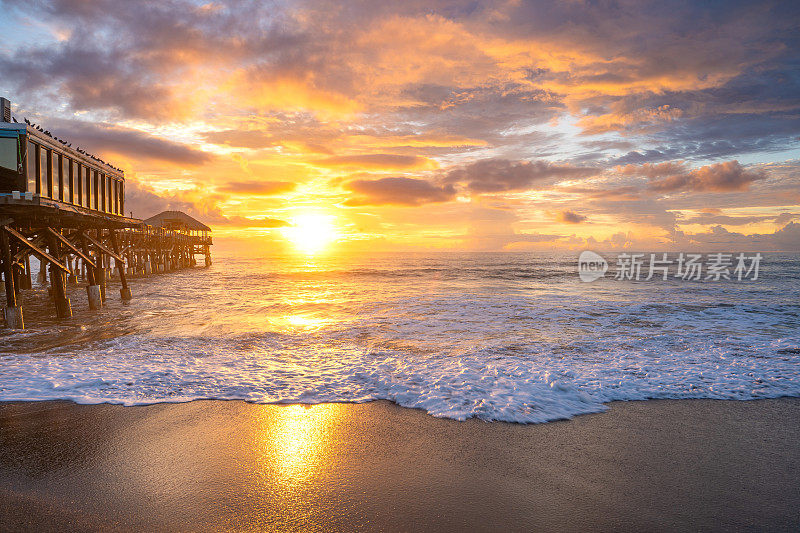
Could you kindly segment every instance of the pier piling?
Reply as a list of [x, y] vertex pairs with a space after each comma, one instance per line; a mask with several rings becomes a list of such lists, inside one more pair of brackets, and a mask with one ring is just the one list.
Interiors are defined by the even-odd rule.
[[[125, 271], [125, 262], [118, 258], [115, 258], [115, 264], [117, 267], [121, 285], [120, 291], [121, 299], [124, 301], [128, 301], [132, 299], [131, 291], [128, 286]], [[120, 254], [120, 250], [116, 232], [112, 230], [110, 232], [110, 238], [113, 250], [115, 254]]]
[[12, 264], [12, 259], [9, 238], [4, 226], [0, 231], [0, 247], [2, 247], [3, 271], [4, 282], [6, 298], [6, 305], [4, 312], [7, 327], [14, 329], [24, 329], [24, 325], [22, 307], [18, 305], [17, 292], [14, 285], [14, 278]]
[[57, 260], [50, 263], [50, 276], [57, 317], [62, 318], [67, 318], [72, 316], [71, 302], [66, 293], [66, 276], [71, 273], [67, 267], [63, 272], [64, 267], [60, 265], [61, 254], [60, 249], [60, 241], [55, 235], [51, 234], [49, 246], [50, 255]]

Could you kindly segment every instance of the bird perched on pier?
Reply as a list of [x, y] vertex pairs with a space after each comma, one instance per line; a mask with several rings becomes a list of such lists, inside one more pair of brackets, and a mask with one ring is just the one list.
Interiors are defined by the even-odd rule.
[[12, 121], [15, 123], [18, 123], [17, 119], [14, 117], [12, 117]]
[[31, 122], [26, 118], [24, 118], [24, 122], [28, 125], [31, 125]]

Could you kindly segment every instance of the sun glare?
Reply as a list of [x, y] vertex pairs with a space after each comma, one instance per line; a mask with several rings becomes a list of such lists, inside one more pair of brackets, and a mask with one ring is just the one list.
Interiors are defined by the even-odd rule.
[[307, 254], [315, 254], [322, 251], [337, 238], [337, 233], [333, 217], [327, 215], [315, 214], [303, 214], [294, 218], [291, 226], [283, 230], [284, 235], [293, 245], [298, 250]]

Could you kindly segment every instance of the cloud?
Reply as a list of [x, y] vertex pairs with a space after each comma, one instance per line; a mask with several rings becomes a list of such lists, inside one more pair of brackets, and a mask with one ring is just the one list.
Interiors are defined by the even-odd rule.
[[588, 216], [581, 215], [570, 210], [563, 210], [557, 214], [556, 219], [561, 222], [572, 224], [578, 224], [587, 220]]
[[547, 250], [562, 243], [565, 236], [552, 234], [530, 233], [516, 233], [510, 232], [505, 234], [501, 233], [474, 235], [470, 236], [469, 241], [472, 248], [479, 250], [506, 250], [511, 251], [541, 248], [544, 244]]
[[486, 159], [459, 167], [448, 172], [445, 179], [446, 183], [459, 183], [467, 187], [471, 192], [480, 193], [490, 193], [520, 191], [540, 187], [555, 181], [586, 177], [596, 173], [596, 169], [585, 167], [575, 167], [568, 165], [558, 165], [543, 161], [523, 161], [517, 162], [500, 159]]
[[775, 218], [774, 222], [777, 224], [786, 224], [786, 223], [796, 219], [800, 219], [800, 213], [794, 213], [784, 212]]
[[136, 159], [166, 162], [178, 165], [199, 166], [213, 161], [213, 155], [188, 145], [121, 126], [103, 123], [93, 123], [75, 120], [51, 120], [45, 125], [53, 134], [69, 142], [75, 147], [80, 147], [94, 154], [118, 154]]
[[630, 164], [616, 167], [617, 171], [624, 175], [629, 175], [644, 176], [651, 179], [685, 173], [688, 169], [683, 161], [670, 161], [657, 164], [651, 163], [645, 163], [640, 165]]
[[678, 174], [650, 181], [649, 187], [653, 190], [660, 192], [670, 192], [682, 190], [725, 192], [746, 190], [752, 182], [764, 179], [766, 175], [762, 172], [753, 172], [745, 170], [736, 160], [714, 164], [701, 167], [684, 174]]
[[344, 184], [344, 188], [355, 194], [345, 201], [345, 205], [351, 206], [374, 205], [394, 205], [417, 206], [430, 203], [446, 202], [454, 199], [456, 194], [455, 188], [451, 185], [437, 186], [423, 179], [399, 177], [391, 177], [374, 180], [355, 180]]
[[800, 251], [800, 223], [791, 222], [773, 234], [772, 240], [773, 240], [778, 250], [787, 251]]
[[367, 154], [360, 155], [335, 156], [317, 160], [313, 162], [316, 166], [329, 167], [358, 168], [383, 169], [425, 169], [436, 168], [437, 164], [433, 161], [425, 157], [409, 155], [389, 154]]
[[192, 211], [195, 205], [192, 202], [173, 195], [162, 196], [157, 193], [150, 187], [135, 180], [127, 179], [125, 185], [125, 205], [127, 214], [132, 213], [135, 218], [145, 219], [167, 210]]
[[174, 210], [183, 211], [212, 226], [224, 226], [238, 228], [277, 228], [289, 226], [289, 223], [281, 219], [269, 217], [247, 217], [236, 215], [227, 215], [214, 201], [210, 201], [208, 196], [200, 194], [196, 191], [184, 191], [176, 193], [158, 193], [151, 187], [134, 180], [126, 180], [126, 209], [133, 214], [136, 218], [145, 219], [166, 210]]
[[296, 183], [284, 181], [236, 181], [225, 183], [217, 188], [218, 191], [228, 193], [259, 196], [269, 196], [292, 191], [296, 189]]
[[713, 227], [710, 231], [692, 234], [679, 234], [679, 241], [696, 248], [733, 251], [774, 251], [795, 252], [800, 251], [800, 223], [791, 222], [773, 233], [763, 234], [746, 234], [731, 232], [720, 226]]
[[244, 148], [259, 149], [274, 146], [275, 142], [272, 136], [263, 131], [253, 130], [228, 130], [208, 132], [203, 135], [206, 140], [213, 144], [225, 145]]
[[270, 217], [256, 218], [237, 216], [233, 216], [229, 217], [225, 217], [215, 223], [218, 225], [242, 228], [276, 228], [287, 227], [291, 225], [290, 223], [281, 219], [271, 218]]
[[[691, 224], [710, 225], [720, 225], [733, 226], [744, 225], [772, 220], [777, 222], [777, 218], [768, 215], [760, 216], [733, 216], [705, 213], [698, 216], [684, 219], [680, 219], [676, 222], [681, 225]], [[782, 221], [783, 225], [791, 219], [786, 219]]]
[[[3, 3], [12, 33], [0, 49], [0, 91], [11, 97], [18, 113], [41, 122], [58, 136], [112, 161], [119, 154], [133, 181], [179, 186], [182, 192], [164, 193], [132, 187], [130, 205], [140, 212], [181, 205], [211, 223], [272, 224], [264, 209], [288, 209], [279, 195], [301, 180], [304, 204], [327, 205], [424, 206], [425, 218], [412, 209], [364, 209], [379, 227], [395, 211], [417, 224], [403, 239], [421, 239], [431, 211], [446, 211], [462, 224], [470, 205], [496, 203], [518, 218], [501, 230], [491, 221], [481, 229], [485, 234], [512, 234], [544, 211], [567, 223], [585, 215], [593, 223], [573, 226], [576, 233], [598, 231], [598, 238], [672, 232], [677, 224], [789, 224], [800, 206], [796, 152], [800, 144], [800, 78], [796, 74], [800, 35], [796, 30], [798, 8], [794, 3], [579, 2], [410, 0], [398, 3], [318, 0], [275, 2], [167, 0], [159, 2], [43, 0]], [[230, 194], [272, 197], [225, 203]], [[709, 204], [723, 208], [719, 213], [697, 214]], [[471, 195], [470, 202], [450, 202], [459, 194]]]

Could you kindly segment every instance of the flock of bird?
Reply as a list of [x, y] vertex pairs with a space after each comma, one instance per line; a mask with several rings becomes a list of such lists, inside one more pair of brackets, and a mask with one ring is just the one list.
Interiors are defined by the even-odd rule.
[[[50, 137], [67, 147], [72, 148], [71, 143], [64, 141], [53, 135], [48, 131], [33, 123], [26, 118], [24, 118], [24, 122], [38, 131]], [[79, 148], [74, 148], [77, 152], [90, 158], [93, 160], [108, 166], [113, 169], [122, 172], [121, 170], [99, 158]], [[12, 116], [12, 122], [18, 123], [17, 119]]]

